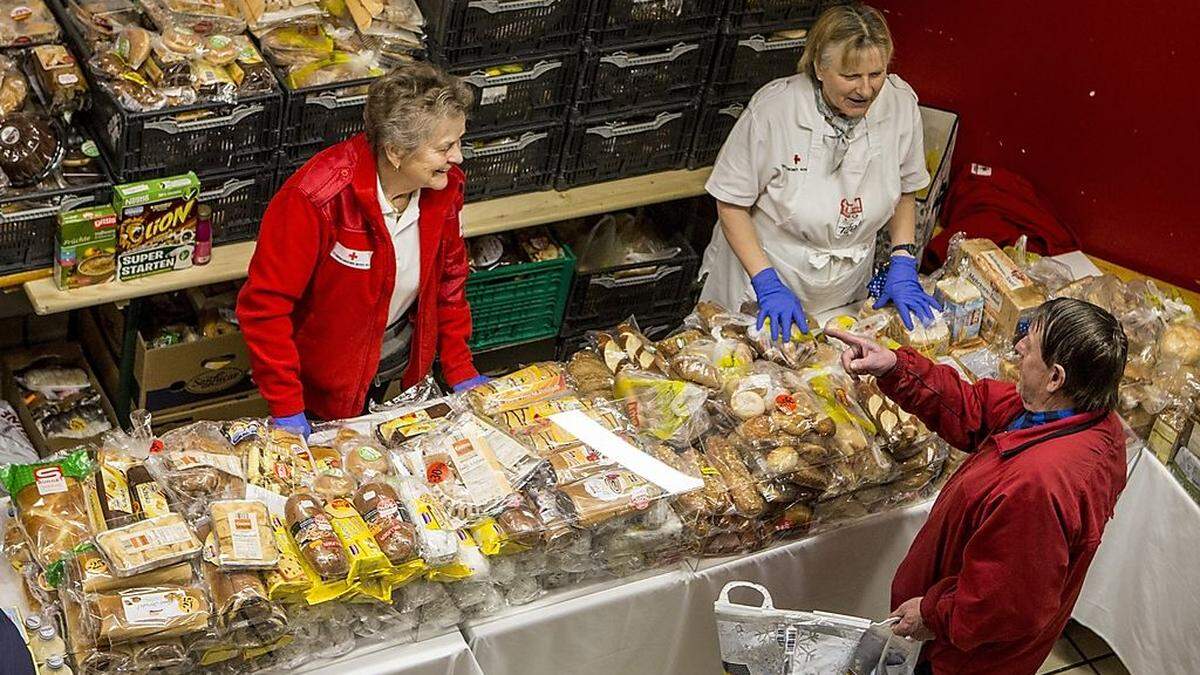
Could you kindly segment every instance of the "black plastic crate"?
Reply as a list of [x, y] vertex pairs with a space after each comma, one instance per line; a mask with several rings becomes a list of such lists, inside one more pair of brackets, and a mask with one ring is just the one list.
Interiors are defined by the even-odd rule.
[[580, 58], [578, 50], [480, 66], [452, 69], [452, 73], [459, 76], [474, 90], [476, 102], [469, 116], [468, 129], [473, 132], [538, 123], [564, 120], [569, 109], [577, 82]]
[[719, 152], [737, 120], [745, 109], [745, 104], [740, 102], [730, 102], [728, 103], [708, 103], [701, 109], [697, 126], [693, 148], [688, 163], [689, 168], [696, 168], [710, 165], [714, 163]]
[[482, 62], [505, 56], [544, 53], [577, 47], [588, 13], [587, 0], [417, 0], [426, 20], [425, 31], [431, 58], [443, 65], [451, 66]]
[[278, 147], [279, 132], [278, 127], [283, 98], [277, 93], [243, 98], [233, 105], [194, 105], [147, 113], [126, 112], [107, 92], [92, 86], [93, 109], [83, 114], [85, 122], [102, 143], [119, 183], [193, 171], [202, 174], [269, 162]]
[[695, 304], [700, 259], [682, 234], [677, 232], [667, 241], [680, 249], [676, 255], [666, 260], [630, 263], [584, 272], [577, 267], [560, 335], [568, 335], [584, 331], [610, 327], [629, 317], [681, 317], [689, 312]]
[[612, 45], [634, 43], [685, 36], [716, 34], [725, 6], [725, 0], [594, 0], [589, 25], [589, 32], [593, 40], [600, 45]]
[[462, 167], [467, 176], [465, 198], [467, 202], [506, 195], [550, 189], [554, 183], [562, 148], [565, 130], [561, 122], [506, 131], [494, 131], [469, 134], [463, 138], [462, 150], [464, 159]]
[[[6, 188], [0, 192], [0, 274], [9, 274], [50, 267], [54, 259], [54, 243], [57, 226], [57, 217], [60, 212], [110, 203], [112, 180], [104, 162], [97, 158], [96, 165], [101, 175], [93, 180], [82, 180], [74, 185], [68, 184], [57, 171], [37, 186], [26, 188]], [[84, 141], [86, 137], [75, 137], [75, 142]]]
[[557, 187], [561, 189], [666, 170], [682, 168], [686, 163], [691, 143], [696, 114], [695, 106], [690, 103], [682, 106], [613, 114], [596, 118], [576, 118], [569, 125]]
[[721, 47], [712, 71], [711, 92], [722, 101], [747, 100], [762, 86], [773, 80], [795, 74], [807, 39], [803, 37], [791, 37], [792, 32], [804, 26], [790, 26], [777, 32], [752, 31], [723, 36]]
[[586, 51], [583, 83], [576, 105], [581, 114], [588, 115], [690, 101], [702, 93], [711, 67], [716, 46], [716, 37], [701, 36], [677, 41], [657, 42], [634, 46], [593, 48]]
[[85, 63], [91, 55], [89, 43], [83, 38], [72, 14], [56, 1], [48, 5], [58, 14], [70, 47], [81, 64], [90, 89], [91, 106], [78, 115], [103, 147], [115, 180], [121, 183], [194, 171], [199, 174], [270, 163], [281, 140], [279, 130], [283, 106], [282, 91], [242, 96], [234, 103], [199, 103], [147, 112], [127, 111], [97, 80]]
[[106, 181], [102, 183], [78, 188], [34, 191], [17, 196], [10, 195], [0, 199], [0, 274], [9, 274], [50, 267], [54, 259], [54, 245], [58, 213], [107, 203], [111, 201], [111, 182]]
[[727, 15], [731, 26], [735, 29], [769, 26], [814, 20], [823, 8], [821, 0], [730, 0]]
[[[328, 147], [362, 132], [364, 128], [363, 116], [368, 88], [373, 77], [292, 90], [285, 88], [285, 103], [282, 118], [282, 136], [280, 148], [288, 160], [302, 162]], [[282, 83], [285, 76], [276, 68], [277, 76]]]
[[276, 169], [273, 165], [200, 177], [201, 191], [197, 200], [213, 208], [213, 241], [215, 245], [255, 239], [259, 230], [264, 212], [276, 189]]

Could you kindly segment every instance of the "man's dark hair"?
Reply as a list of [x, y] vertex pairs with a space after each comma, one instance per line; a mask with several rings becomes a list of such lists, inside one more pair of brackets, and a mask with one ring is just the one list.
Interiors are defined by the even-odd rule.
[[1065, 372], [1065, 380], [1062, 390], [1073, 402], [1079, 412], [1114, 409], [1118, 401], [1118, 389], [1125, 369], [1128, 347], [1127, 338], [1119, 321], [1107, 311], [1088, 302], [1067, 298], [1059, 298], [1045, 302], [1039, 307], [1030, 325], [1031, 330], [1037, 330], [1041, 336], [1041, 356], [1047, 366], [1061, 365]]

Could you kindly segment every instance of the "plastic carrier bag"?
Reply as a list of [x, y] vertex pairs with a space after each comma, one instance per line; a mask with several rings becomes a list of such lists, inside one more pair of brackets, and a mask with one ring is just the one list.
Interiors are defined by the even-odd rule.
[[[748, 675], [828, 675], [850, 672], [851, 661], [860, 641], [872, 625], [870, 619], [813, 611], [780, 610], [774, 607], [769, 591], [761, 585], [735, 580], [725, 585], [714, 606], [724, 672]], [[891, 636], [883, 647], [877, 664], [873, 669], [856, 671], [858, 675], [912, 675], [917, 664], [921, 643], [897, 636]], [[751, 588], [763, 597], [759, 605], [734, 603], [729, 600], [730, 591], [737, 588]]]

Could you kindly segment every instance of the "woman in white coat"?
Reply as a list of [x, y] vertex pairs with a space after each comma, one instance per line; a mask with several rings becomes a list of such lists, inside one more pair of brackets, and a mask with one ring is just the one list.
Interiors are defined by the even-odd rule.
[[864, 5], [836, 6], [823, 13], [810, 32], [797, 74], [771, 82], [758, 91], [740, 117], [719, 155], [705, 189], [716, 199], [720, 224], [705, 254], [703, 268], [708, 275], [701, 297], [735, 309], [748, 300], [758, 300], [760, 328], [768, 320], [773, 338], [792, 336], [792, 325], [808, 333], [807, 313], [818, 313], [864, 298], [871, 275], [876, 234], [887, 226], [894, 249], [879, 307], [891, 300], [911, 329], [911, 314], [928, 321], [937, 303], [922, 291], [917, 279], [914, 239], [916, 219], [915, 193], [930, 183], [924, 157], [922, 123], [915, 92], [896, 75], [887, 73], [894, 46], [882, 13]]

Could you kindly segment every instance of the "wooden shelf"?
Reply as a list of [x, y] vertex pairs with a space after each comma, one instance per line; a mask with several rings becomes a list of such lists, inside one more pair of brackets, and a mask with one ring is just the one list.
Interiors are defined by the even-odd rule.
[[696, 196], [704, 193], [704, 184], [711, 172], [711, 166], [699, 169], [670, 171], [575, 188], [565, 191], [548, 191], [524, 194], [467, 204], [463, 209], [464, 235], [469, 237], [522, 228], [601, 213]]
[[[550, 191], [517, 195], [464, 205], [462, 216], [464, 235], [468, 237], [516, 229], [649, 204], [702, 195], [711, 167], [694, 170], [677, 170], [580, 187], [561, 192]], [[26, 278], [15, 279], [12, 285], [22, 283], [36, 314], [45, 315], [198, 286], [245, 278], [256, 243], [252, 241], [215, 247], [211, 264], [128, 282], [117, 282], [68, 291], [58, 291], [46, 270], [37, 270], [26, 274], [45, 277], [30, 281]]]
[[251, 241], [215, 247], [211, 262], [206, 265], [126, 282], [115, 282], [67, 291], [59, 291], [51, 277], [28, 282], [24, 286], [35, 312], [40, 315], [46, 315], [161, 293], [244, 278], [256, 243]]

